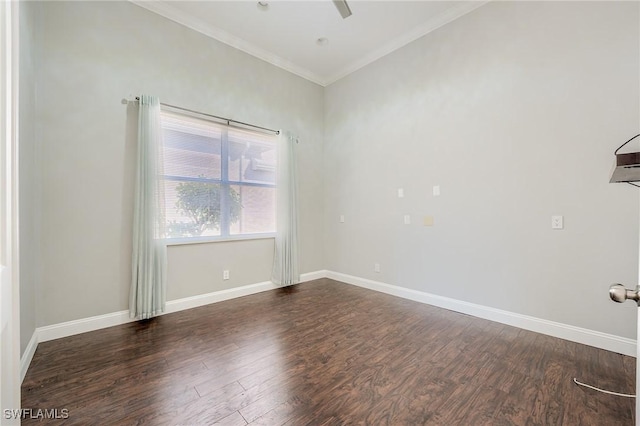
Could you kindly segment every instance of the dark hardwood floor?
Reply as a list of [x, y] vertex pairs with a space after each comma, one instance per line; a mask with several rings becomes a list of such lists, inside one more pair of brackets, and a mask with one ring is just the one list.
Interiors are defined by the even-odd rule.
[[22, 387], [22, 408], [68, 410], [68, 420], [23, 420], [23, 424], [110, 425], [421, 425], [633, 425], [634, 400], [602, 394], [573, 384], [573, 377], [591, 384], [624, 393], [634, 393], [635, 359], [625, 356], [324, 279], [283, 289], [258, 294], [137, 322], [39, 344]]

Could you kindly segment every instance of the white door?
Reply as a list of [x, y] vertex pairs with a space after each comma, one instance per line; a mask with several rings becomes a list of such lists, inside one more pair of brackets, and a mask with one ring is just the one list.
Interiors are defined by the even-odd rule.
[[0, 410], [0, 424], [5, 425], [21, 424], [16, 412], [20, 407], [20, 394], [19, 289], [17, 261], [17, 154], [17, 68], [18, 2], [0, 1]]

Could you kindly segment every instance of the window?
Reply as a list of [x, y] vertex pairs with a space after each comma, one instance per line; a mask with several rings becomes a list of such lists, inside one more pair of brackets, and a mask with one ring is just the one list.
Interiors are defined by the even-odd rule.
[[207, 239], [211, 237], [229, 237], [253, 234], [267, 234], [275, 232], [275, 209], [276, 143], [275, 136], [233, 128], [210, 121], [163, 111], [162, 116], [163, 141], [165, 217], [168, 238], [180, 238]]

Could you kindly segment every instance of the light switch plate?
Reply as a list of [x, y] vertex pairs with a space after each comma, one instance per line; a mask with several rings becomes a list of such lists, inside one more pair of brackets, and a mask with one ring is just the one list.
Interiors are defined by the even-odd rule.
[[345, 221], [345, 217], [344, 215], [340, 215], [339, 217], [339, 221], [340, 223], [344, 223]]
[[435, 185], [434, 187], [433, 185], [433, 196], [440, 196], [440, 187], [439, 185]]
[[404, 196], [404, 189], [402, 188], [398, 188], [397, 192], [398, 198], [403, 198]]
[[409, 225], [411, 222], [411, 216], [407, 214], [408, 215], [404, 215], [404, 223], [405, 225]]

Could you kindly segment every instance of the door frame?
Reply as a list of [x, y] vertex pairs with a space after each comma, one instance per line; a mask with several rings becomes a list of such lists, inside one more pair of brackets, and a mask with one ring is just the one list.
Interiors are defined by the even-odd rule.
[[0, 1], [0, 409], [0, 423], [9, 425], [20, 424], [20, 417], [15, 410], [20, 409], [20, 325], [19, 298], [20, 288], [19, 284], [18, 209], [18, 85], [19, 1]]

